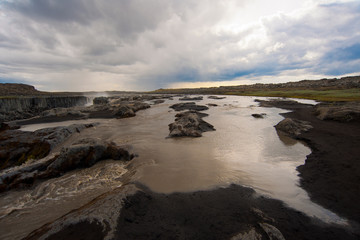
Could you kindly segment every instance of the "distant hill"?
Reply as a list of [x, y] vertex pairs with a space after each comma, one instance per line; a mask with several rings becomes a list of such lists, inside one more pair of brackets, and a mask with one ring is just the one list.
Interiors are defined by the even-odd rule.
[[262, 84], [260, 83], [248, 85], [226, 86], [203, 88], [193, 88], [171, 89], [159, 89], [152, 92], [154, 93], [163, 93], [186, 94], [237, 94], [246, 93], [254, 91], [266, 91], [273, 90], [271, 91], [302, 90], [330, 90], [349, 89], [360, 88], [360, 76], [351, 76], [349, 77], [337, 78], [331, 79], [309, 80], [303, 80], [295, 82]]
[[0, 96], [22, 96], [37, 95], [41, 95], [44, 93], [37, 90], [36, 90], [34, 86], [24, 84], [6, 83], [0, 83]]

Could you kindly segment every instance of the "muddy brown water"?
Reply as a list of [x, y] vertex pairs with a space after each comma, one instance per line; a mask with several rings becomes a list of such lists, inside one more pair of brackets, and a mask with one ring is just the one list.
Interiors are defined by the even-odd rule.
[[[216, 131], [204, 133], [202, 138], [166, 138], [168, 134], [168, 124], [174, 121], [175, 112], [168, 107], [179, 100], [166, 100], [164, 104], [154, 105], [149, 109], [138, 112], [136, 117], [125, 119], [95, 119], [23, 126], [22, 130], [29, 131], [47, 127], [87, 122], [99, 122], [99, 125], [75, 135], [63, 144], [68, 144], [80, 138], [94, 137], [112, 141], [119, 145], [132, 145], [132, 151], [138, 155], [127, 169], [124, 163], [110, 160], [101, 162], [90, 168], [72, 171], [60, 177], [42, 182], [30, 190], [14, 190], [0, 195], [0, 239], [20, 239], [36, 228], [65, 214], [71, 210], [80, 207], [97, 196], [123, 184], [121, 178], [126, 172], [131, 173], [131, 181], [137, 181], [147, 186], [153, 191], [162, 193], [187, 192], [225, 187], [233, 183], [254, 188], [258, 194], [280, 200], [290, 207], [329, 223], [346, 224], [346, 220], [340, 218], [333, 213], [310, 201], [308, 194], [300, 187], [296, 167], [304, 163], [306, 156], [310, 153], [310, 149], [300, 142], [277, 134], [273, 126], [283, 119], [279, 114], [285, 110], [274, 108], [262, 108], [257, 106], [252, 97], [230, 96], [221, 100], [204, 99], [196, 104], [216, 103], [218, 107], [211, 107], [205, 112], [210, 115], [203, 119], [215, 126]], [[256, 119], [250, 115], [254, 113], [265, 113], [265, 119]], [[59, 151], [62, 145], [53, 151]]]

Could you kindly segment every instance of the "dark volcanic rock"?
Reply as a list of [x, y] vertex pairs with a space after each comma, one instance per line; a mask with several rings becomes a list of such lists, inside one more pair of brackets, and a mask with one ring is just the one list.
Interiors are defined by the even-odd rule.
[[312, 127], [310, 124], [310, 122], [294, 119], [289, 118], [285, 118], [276, 125], [275, 126], [276, 130], [280, 131], [290, 136], [295, 137], [299, 136], [301, 133], [309, 131]]
[[190, 110], [199, 111], [208, 110], [209, 108], [205, 106], [201, 105], [196, 105], [195, 102], [190, 102], [188, 103], [178, 103], [171, 106], [169, 107], [177, 111]]
[[330, 225], [324, 225], [316, 224], [314, 220], [293, 209], [288, 208], [280, 201], [257, 196], [253, 189], [235, 185], [210, 191], [202, 191], [187, 193], [176, 193], [168, 194], [154, 193], [142, 186], [126, 185], [95, 199], [85, 206], [69, 213], [55, 221], [45, 225], [28, 235], [25, 239], [84, 239], [137, 239], [235, 239], [275, 239], [279, 240], [290, 239], [324, 239], [331, 240], [340, 239], [353, 240], [358, 239], [358, 233], [353, 233], [346, 229]]
[[97, 105], [101, 104], [99, 105], [107, 104], [109, 103], [109, 99], [106, 97], [97, 97], [93, 99], [93, 104]]
[[23, 119], [32, 117], [36, 116], [42, 112], [50, 109], [62, 107], [62, 108], [66, 108], [85, 105], [88, 101], [88, 98], [83, 96], [70, 96], [66, 97], [20, 97], [4, 98], [0, 98], [0, 121], [7, 121]]
[[215, 131], [214, 127], [210, 124], [201, 119], [204, 117], [209, 115], [202, 113], [201, 113], [194, 111], [187, 111], [189, 112], [180, 113], [175, 116], [176, 118], [174, 123], [169, 124], [169, 137], [180, 137], [185, 136], [196, 137], [200, 137], [202, 136], [202, 132], [211, 131]]
[[352, 102], [348, 102], [350, 103], [322, 103], [317, 105], [315, 111], [315, 113], [320, 120], [333, 120], [341, 122], [345, 122], [358, 121], [360, 120], [360, 106], [358, 103]]
[[125, 106], [121, 106], [114, 111], [114, 115], [117, 117], [121, 118], [125, 118], [132, 117], [136, 115], [134, 111], [131, 107], [124, 105]]
[[226, 97], [210, 96], [208, 96], [208, 99], [215, 99], [216, 100], [225, 99]]
[[28, 160], [33, 159], [39, 159], [44, 157], [57, 145], [62, 142], [74, 133], [79, 132], [86, 128], [92, 127], [92, 124], [76, 124], [65, 127], [58, 127], [42, 129], [38, 130], [34, 132], [26, 132], [19, 130], [6, 130], [0, 132], [0, 169], [4, 169], [10, 167], [20, 165]]
[[203, 97], [201, 96], [197, 97], [187, 97], [179, 98], [179, 100], [186, 101], [192, 101], [199, 100], [203, 100]]
[[55, 118], [53, 117], [62, 118], [81, 119], [87, 118], [89, 114], [81, 112], [82, 109], [70, 108], [53, 108], [55, 109], [47, 110], [45, 111], [40, 114], [40, 117], [49, 118]]
[[95, 164], [96, 162], [107, 159], [121, 160], [130, 161], [134, 156], [124, 147], [120, 147], [111, 142], [110, 143], [95, 139], [82, 139], [68, 147], [64, 147], [58, 156], [41, 161], [18, 168], [11, 171], [4, 172], [0, 177], [0, 192], [21, 186], [25, 186], [33, 184], [35, 180], [44, 179], [58, 176], [74, 169], [89, 167]]
[[159, 99], [158, 100], [154, 100], [153, 103], [156, 104], [160, 104], [165, 102], [165, 100]]
[[266, 114], [264, 113], [258, 114], [256, 113], [251, 115], [255, 118], [264, 118], [265, 115], [266, 117]]
[[314, 105], [307, 104], [303, 104], [293, 100], [284, 99], [280, 99], [262, 100], [256, 99], [253, 101], [258, 102], [259, 102], [259, 106], [262, 107], [274, 107], [286, 109], [292, 109], [309, 107], [309, 108], [313, 106]]
[[115, 145], [114, 143], [109, 143], [95, 139], [83, 139], [79, 141], [74, 143], [70, 146], [62, 149], [59, 156], [48, 166], [46, 171], [43, 175], [50, 176], [57, 176], [65, 172], [78, 168], [90, 167], [100, 160], [109, 159], [120, 160], [120, 159], [128, 161], [134, 157], [128, 153], [128, 151]]
[[207, 105], [211, 107], [215, 107], [219, 105], [216, 104], [211, 103], [207, 104]]
[[150, 105], [146, 103], [140, 102], [133, 102], [131, 103], [124, 103], [117, 107], [114, 107], [114, 114], [116, 117], [123, 118], [132, 117], [136, 115], [135, 112], [149, 108], [150, 108]]

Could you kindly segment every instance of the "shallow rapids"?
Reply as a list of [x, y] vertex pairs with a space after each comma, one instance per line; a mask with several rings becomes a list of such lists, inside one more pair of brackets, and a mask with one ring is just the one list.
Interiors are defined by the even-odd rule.
[[[310, 201], [308, 195], [299, 185], [298, 173], [296, 167], [303, 164], [310, 151], [304, 144], [284, 136], [279, 136], [273, 126], [283, 119], [279, 114], [286, 111], [275, 108], [259, 108], [253, 98], [232, 96], [219, 100], [207, 99], [205, 95], [204, 100], [196, 101], [200, 106], [215, 102], [218, 106], [205, 111], [209, 116], [203, 119], [215, 127], [216, 131], [203, 133], [203, 138], [166, 138], [169, 132], [167, 125], [174, 121], [176, 112], [168, 107], [179, 100], [166, 100], [164, 104], [154, 105], [149, 109], [137, 112], [137, 117], [122, 119], [95, 119], [23, 126], [22, 131], [32, 131], [41, 128], [79, 123], [100, 122], [98, 126], [88, 129], [70, 138], [66, 143], [88, 137], [94, 137], [114, 142], [118, 145], [132, 145], [132, 152], [138, 155], [126, 169], [122, 162], [110, 161], [103, 161], [90, 168], [70, 172], [61, 177], [48, 180], [40, 183], [31, 190], [14, 190], [0, 195], [0, 239], [19, 239], [38, 227], [63, 215], [73, 209], [80, 207], [97, 196], [123, 184], [121, 177], [127, 172], [131, 181], [137, 181], [147, 186], [153, 191], [162, 193], [183, 192], [212, 189], [218, 187], [225, 187], [233, 183], [251, 187], [259, 194], [278, 199], [293, 208], [327, 222], [342, 223], [346, 222], [333, 213]], [[254, 113], [266, 113], [264, 119], [256, 119], [250, 115]], [[18, 230], [19, 226], [23, 226], [22, 232]], [[60, 145], [55, 151], [60, 150]]]

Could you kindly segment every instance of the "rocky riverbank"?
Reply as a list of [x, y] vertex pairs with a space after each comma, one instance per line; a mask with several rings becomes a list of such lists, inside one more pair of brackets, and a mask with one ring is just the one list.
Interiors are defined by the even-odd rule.
[[[359, 209], [356, 203], [358, 198], [359, 168], [356, 159], [359, 154], [358, 146], [359, 124], [356, 103], [344, 105], [339, 103], [327, 105], [321, 104], [317, 106], [302, 104], [292, 101], [259, 101], [261, 106], [278, 107], [295, 111], [283, 115], [287, 118], [278, 124], [276, 128], [294, 138], [306, 142], [313, 151], [307, 158], [306, 163], [298, 168], [301, 174], [301, 184], [309, 192], [312, 199], [351, 221], [342, 222], [338, 225], [325, 223], [286, 206], [283, 202], [260, 196], [253, 189], [236, 185], [205, 191], [165, 194], [156, 193], [137, 183], [130, 172], [121, 181], [124, 185], [98, 197], [82, 207], [74, 210], [55, 221], [49, 223], [31, 233], [26, 239], [78, 239], [82, 238], [89, 239], [203, 239], [360, 239], [360, 231], [358, 224]], [[54, 177], [76, 167], [85, 167], [95, 159], [112, 158], [125, 155], [124, 161], [131, 159], [131, 153], [123, 155], [116, 154], [118, 147], [109, 142], [98, 142], [94, 140], [82, 140], [64, 148], [58, 156], [46, 162], [46, 166], [36, 171], [27, 171], [26, 175]], [[97, 101], [92, 108], [103, 109], [104, 116], [114, 117], [116, 111], [125, 106], [123, 113], [130, 113], [138, 108], [127, 104], [137, 104], [133, 101], [109, 98], [102, 98]], [[178, 113], [177, 118], [185, 117], [183, 126], [190, 126], [206, 115], [193, 111]], [[55, 116], [63, 112], [65, 117], [72, 117], [63, 110], [49, 113]], [[264, 121], [269, 115], [263, 115], [265, 119], [256, 119], [249, 116], [253, 121]], [[80, 111], [89, 115], [102, 112]], [[179, 130], [179, 124], [173, 124], [173, 130]], [[14, 183], [25, 178], [18, 175]], [[4, 126], [5, 130], [13, 127]], [[130, 164], [128, 168], [137, 167]]]
[[288, 120], [277, 126], [280, 130], [287, 132], [291, 136], [306, 143], [311, 148], [312, 152], [307, 158], [305, 164], [298, 167], [297, 169], [300, 173], [300, 184], [309, 193], [312, 200], [333, 211], [342, 216], [360, 223], [360, 207], [357, 203], [360, 199], [360, 160], [359, 162], [360, 150], [360, 111], [359, 109], [360, 103], [356, 102], [344, 103], [339, 102], [331, 103], [322, 103], [315, 106], [297, 103], [293, 101], [260, 101], [261, 106], [265, 106], [269, 107], [273, 106], [293, 111], [282, 115]]

